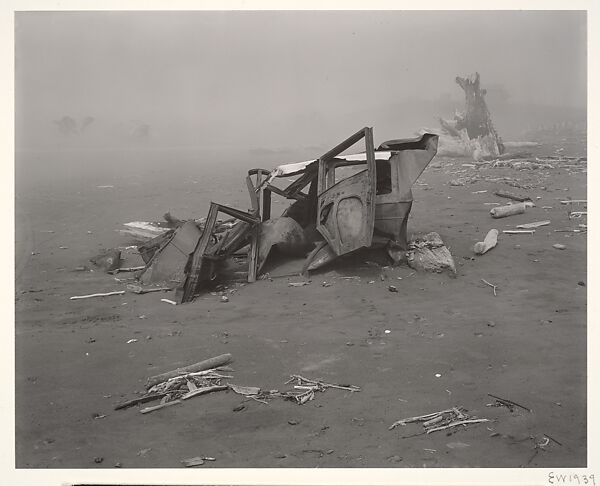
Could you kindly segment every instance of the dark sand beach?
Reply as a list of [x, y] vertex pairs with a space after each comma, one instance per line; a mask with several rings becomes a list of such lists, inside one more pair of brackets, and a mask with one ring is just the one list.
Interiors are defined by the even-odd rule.
[[[270, 167], [295, 160], [249, 158], [216, 150], [210, 154], [187, 150], [142, 151], [133, 149], [116, 151], [54, 150], [16, 153], [16, 320], [15, 324], [16, 462], [17, 468], [181, 468], [180, 460], [196, 456], [214, 457], [201, 467], [586, 467], [586, 408], [586, 233], [554, 232], [588, 222], [585, 218], [568, 220], [569, 207], [559, 200], [588, 198], [585, 166], [530, 170], [462, 166], [473, 161], [436, 157], [416, 184], [408, 233], [438, 231], [456, 261], [458, 276], [416, 273], [407, 266], [372, 265], [370, 255], [315, 271], [308, 286], [288, 287], [298, 276], [229, 284], [227, 304], [208, 291], [190, 304], [173, 306], [160, 301], [172, 293], [131, 294], [78, 301], [69, 301], [70, 296], [125, 289], [125, 284], [96, 268], [94, 272], [75, 271], [103, 248], [126, 247], [133, 243], [117, 231], [126, 221], [158, 221], [167, 210], [181, 219], [205, 217], [210, 200], [246, 209], [249, 203], [244, 181], [245, 171], [254, 165]], [[233, 354], [234, 384], [281, 390], [292, 373], [362, 388], [359, 393], [330, 389], [303, 405], [281, 400], [260, 403], [226, 391], [199, 397], [143, 416], [137, 407], [115, 411], [114, 406], [144, 390], [146, 377], [224, 353]], [[398, 419], [447, 409], [461, 405], [469, 414], [492, 421], [425, 435], [419, 423], [387, 430]], [[499, 189], [528, 194], [537, 205], [523, 214], [493, 221], [486, 202], [507, 202], [492, 194]], [[483, 256], [475, 256], [471, 248], [493, 227], [501, 231], [498, 246]], [[542, 219], [552, 221], [531, 235], [503, 235], [502, 230]], [[563, 155], [585, 156], [585, 146], [556, 143], [538, 150], [547, 155], [566, 145]], [[489, 393], [514, 401], [532, 410], [493, 407]], [[510, 177], [531, 188], [516, 188], [487, 178]], [[474, 175], [480, 179], [462, 186], [449, 186], [450, 179]], [[123, 251], [126, 265], [140, 265], [141, 258], [131, 249]], [[482, 279], [497, 285], [496, 297]], [[563, 251], [553, 248], [555, 242], [567, 246]]]

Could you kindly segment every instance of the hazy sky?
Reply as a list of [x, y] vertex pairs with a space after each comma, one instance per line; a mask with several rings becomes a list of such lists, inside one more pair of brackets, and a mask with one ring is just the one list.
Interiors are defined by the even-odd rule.
[[[417, 99], [436, 99], [444, 92], [460, 98], [461, 93], [453, 78], [479, 70], [484, 84], [504, 85], [512, 102], [581, 107], [586, 105], [586, 12], [408, 12], [376, 12], [28, 12], [16, 14], [16, 47], [17, 137], [24, 144], [30, 143], [57, 119], [66, 114], [76, 118], [90, 115], [107, 125], [142, 120], [152, 125], [155, 134], [178, 138], [177, 142], [221, 143], [229, 139], [256, 140], [258, 147], [274, 136], [285, 138], [297, 127], [320, 131], [319, 124], [334, 124], [337, 117], [375, 109], [382, 105]], [[360, 119], [356, 128], [366, 124]]]

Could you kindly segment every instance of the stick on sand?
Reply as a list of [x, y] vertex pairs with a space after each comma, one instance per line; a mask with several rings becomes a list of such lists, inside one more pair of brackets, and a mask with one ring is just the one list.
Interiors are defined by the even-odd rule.
[[98, 297], [102, 297], [125, 294], [125, 291], [113, 291], [115, 292], [100, 293], [85, 295], [78, 296], [74, 296], [70, 297], [70, 300], [78, 300], [92, 298]]

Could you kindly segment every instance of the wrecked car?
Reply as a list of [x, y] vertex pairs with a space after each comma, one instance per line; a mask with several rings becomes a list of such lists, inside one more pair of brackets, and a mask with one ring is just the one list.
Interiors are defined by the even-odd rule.
[[[363, 128], [317, 159], [279, 166], [272, 170], [251, 169], [246, 178], [251, 208], [245, 211], [212, 202], [207, 217], [198, 221], [176, 222], [172, 228], [138, 248], [147, 265], [138, 278], [145, 284], [171, 285], [177, 288], [176, 299], [179, 303], [189, 302], [205, 286], [216, 279], [224, 261], [230, 257], [246, 255], [248, 267], [247, 282], [255, 281], [273, 248], [285, 255], [306, 256], [302, 271], [306, 274], [342, 256], [362, 248], [383, 248], [394, 262], [399, 262], [408, 248], [407, 223], [413, 201], [412, 186], [437, 153], [438, 135], [425, 133], [418, 138], [391, 140], [374, 147], [372, 128]], [[271, 216], [273, 194], [294, 202], [278, 217]], [[362, 140], [365, 150], [352, 154], [344, 153]], [[283, 178], [297, 177], [285, 188], [279, 187], [276, 182]], [[226, 221], [217, 219], [220, 213], [230, 216]]]

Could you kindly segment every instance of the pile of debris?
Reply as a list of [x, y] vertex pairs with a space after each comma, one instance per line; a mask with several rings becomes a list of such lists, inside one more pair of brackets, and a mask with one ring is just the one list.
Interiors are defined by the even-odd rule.
[[489, 419], [482, 418], [478, 418], [468, 415], [463, 407], [453, 407], [453, 408], [420, 416], [412, 417], [400, 420], [393, 423], [389, 428], [390, 431], [399, 426], [404, 426], [410, 423], [421, 423], [424, 428], [423, 434], [427, 434], [452, 428], [462, 426], [462, 427], [478, 423], [489, 422]]
[[286, 399], [294, 401], [300, 405], [312, 400], [315, 398], [315, 392], [323, 392], [330, 388], [339, 389], [352, 392], [360, 392], [360, 387], [353, 385], [343, 385], [326, 383], [322, 381], [309, 379], [303, 377], [299, 375], [292, 375], [286, 384], [296, 382], [293, 389], [300, 390], [299, 392], [288, 392], [280, 393], [278, 394]]
[[262, 390], [258, 387], [241, 386], [229, 383], [224, 384], [222, 380], [233, 379], [232, 375], [224, 375], [220, 373], [233, 371], [228, 365], [232, 360], [232, 355], [224, 354], [172, 371], [148, 378], [146, 385], [147, 391], [140, 397], [122, 403], [115, 406], [115, 410], [125, 409], [140, 404], [160, 400], [160, 404], [140, 409], [140, 413], [145, 414], [167, 407], [180, 404], [184, 401], [194, 397], [214, 392], [230, 390], [249, 399], [264, 403], [266, 399], [279, 398], [289, 400], [301, 405], [314, 399], [317, 392], [324, 392], [330, 388], [343, 390], [351, 392], [360, 392], [360, 387], [353, 385], [343, 385], [327, 383], [320, 380], [309, 379], [298, 375], [292, 375], [285, 384], [296, 383], [293, 390], [288, 391], [270, 390]]

